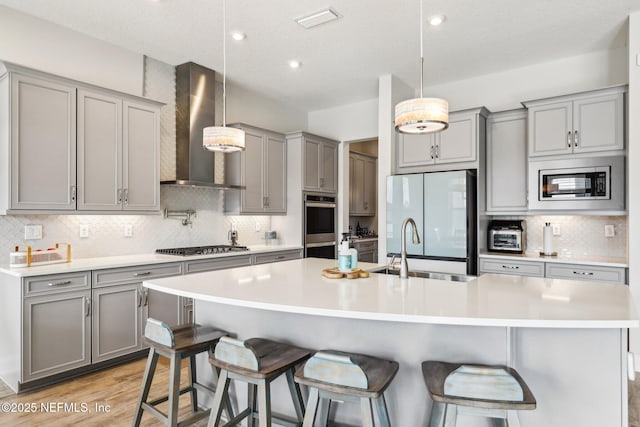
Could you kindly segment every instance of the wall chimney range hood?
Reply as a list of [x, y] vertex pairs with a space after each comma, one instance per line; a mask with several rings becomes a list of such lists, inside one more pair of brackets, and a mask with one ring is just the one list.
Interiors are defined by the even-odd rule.
[[219, 189], [241, 189], [245, 187], [215, 182], [215, 154], [203, 148], [203, 128], [214, 125], [215, 109], [215, 71], [191, 62], [176, 66], [176, 179], [169, 181], [160, 181], [164, 185], [214, 188]]

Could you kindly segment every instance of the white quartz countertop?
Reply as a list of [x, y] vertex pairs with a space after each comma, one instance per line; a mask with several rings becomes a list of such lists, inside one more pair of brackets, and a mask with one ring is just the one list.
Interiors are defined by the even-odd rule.
[[8, 264], [0, 265], [0, 272], [4, 273], [17, 277], [24, 277], [44, 275], [113, 268], [187, 261], [201, 259], [229, 257], [290, 250], [302, 249], [302, 246], [268, 245], [256, 245], [254, 246], [249, 246], [249, 251], [230, 252], [219, 254], [188, 256], [164, 255], [152, 253], [136, 254], [128, 255], [72, 259], [72, 262], [17, 268], [12, 268]]
[[[396, 276], [373, 273], [369, 278], [349, 279], [328, 279], [321, 275], [322, 269], [335, 266], [335, 260], [307, 258], [276, 263], [207, 272], [176, 277], [144, 281], [143, 285], [151, 289], [205, 301], [259, 309], [320, 316], [433, 324], [560, 328], [631, 328], [640, 326], [628, 286], [624, 285], [553, 279], [487, 274], [467, 283], [415, 278], [401, 279]], [[360, 263], [359, 268], [372, 270], [376, 264]]]
[[523, 254], [497, 253], [493, 252], [480, 252], [479, 257], [482, 258], [507, 259], [505, 260], [513, 259], [529, 261], [533, 261], [557, 263], [580, 264], [598, 266], [623, 267], [628, 267], [628, 261], [626, 258], [616, 257], [609, 257], [587, 256], [561, 254], [552, 257], [548, 256], [542, 256], [535, 252], [527, 252]]

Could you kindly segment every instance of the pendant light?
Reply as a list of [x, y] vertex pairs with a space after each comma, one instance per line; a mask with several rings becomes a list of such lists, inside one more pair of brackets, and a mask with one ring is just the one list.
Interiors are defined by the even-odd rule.
[[210, 151], [230, 152], [235, 151], [244, 150], [245, 146], [245, 134], [243, 130], [235, 128], [226, 127], [226, 0], [222, 0], [223, 6], [223, 92], [222, 96], [223, 112], [222, 126], [211, 126], [203, 129], [203, 147]]
[[448, 101], [438, 98], [423, 98], [423, 71], [424, 65], [423, 42], [423, 0], [420, 0], [420, 97], [411, 99], [398, 103], [395, 107], [395, 130], [401, 133], [412, 134], [423, 134], [437, 132], [445, 130], [448, 126]]

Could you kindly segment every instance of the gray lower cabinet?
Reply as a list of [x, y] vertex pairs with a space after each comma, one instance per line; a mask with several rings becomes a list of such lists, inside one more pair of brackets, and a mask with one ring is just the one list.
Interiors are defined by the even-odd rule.
[[528, 208], [527, 189], [527, 109], [518, 109], [490, 115], [487, 121], [486, 164], [486, 212], [526, 212]]
[[144, 291], [147, 302], [146, 306], [148, 317], [156, 319], [164, 322], [171, 326], [186, 323], [190, 323], [187, 316], [183, 315], [183, 304], [185, 300], [192, 300], [189, 298], [179, 297], [177, 296], [145, 288]]
[[231, 268], [237, 267], [248, 266], [252, 264], [252, 256], [248, 254], [247, 255], [227, 256], [229, 257], [211, 258], [185, 261], [185, 274], [187, 274]]
[[626, 284], [626, 268], [622, 267], [599, 266], [576, 264], [550, 263], [546, 263], [545, 272], [545, 277], [551, 278], [568, 279], [591, 281], [600, 281]]
[[377, 240], [368, 240], [364, 241], [352, 240], [350, 245], [357, 250], [359, 262], [366, 262], [377, 263], [378, 257], [378, 244]]
[[545, 273], [545, 269], [544, 262], [497, 259], [491, 258], [480, 258], [480, 267], [479, 269], [481, 273], [493, 273], [540, 277], [544, 277]]
[[254, 255], [253, 264], [264, 264], [269, 263], [278, 262], [302, 258], [302, 251], [303, 250], [299, 249], [285, 251], [264, 253]]
[[92, 362], [95, 363], [131, 353], [142, 349], [143, 321], [146, 321], [146, 309], [144, 292], [139, 283], [133, 283], [94, 289], [92, 293]]
[[23, 278], [22, 337], [22, 382], [34, 380], [91, 364], [91, 301], [90, 278], [88, 273], [69, 274]]

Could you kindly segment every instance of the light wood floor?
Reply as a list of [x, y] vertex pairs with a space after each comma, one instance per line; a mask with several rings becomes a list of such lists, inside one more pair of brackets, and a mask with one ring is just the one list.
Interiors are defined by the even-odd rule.
[[[0, 412], [0, 426], [45, 426], [49, 427], [60, 426], [131, 426], [146, 361], [146, 358], [96, 373], [87, 375], [36, 391], [0, 398], [0, 403], [26, 403], [57, 402], [86, 403], [92, 411], [91, 413], [9, 413]], [[168, 364], [164, 358], [160, 358], [150, 393], [150, 399], [166, 395], [168, 388]], [[629, 413], [629, 427], [640, 427], [640, 377], [634, 382], [630, 382], [629, 393], [630, 398]], [[180, 400], [181, 417], [189, 412], [190, 398], [184, 394]], [[161, 422], [144, 413], [141, 426], [161, 426]], [[95, 412], [95, 404], [109, 405], [110, 413]], [[187, 369], [183, 367], [180, 380], [186, 385]], [[196, 426], [206, 426], [206, 420], [201, 420]], [[166, 403], [158, 407], [166, 413]]]
[[[79, 411], [81, 403], [86, 403], [91, 412], [83, 413], [64, 412], [52, 413], [12, 413], [0, 412], [0, 426], [73, 426], [131, 426], [146, 363], [146, 358], [113, 368], [87, 375], [39, 390], [1, 398], [0, 403], [20, 403], [24, 404], [35, 403], [39, 406], [41, 402], [65, 402], [76, 403]], [[160, 357], [149, 396], [150, 400], [167, 394], [169, 365], [166, 358]], [[180, 419], [190, 411], [190, 396], [186, 394], [180, 397]], [[141, 426], [162, 426], [161, 422], [144, 412]], [[181, 383], [186, 387], [188, 375], [185, 361], [181, 374]], [[109, 405], [111, 412], [96, 412], [95, 405]], [[166, 403], [157, 407], [166, 414]], [[206, 425], [206, 419], [197, 424], [197, 426]]]

